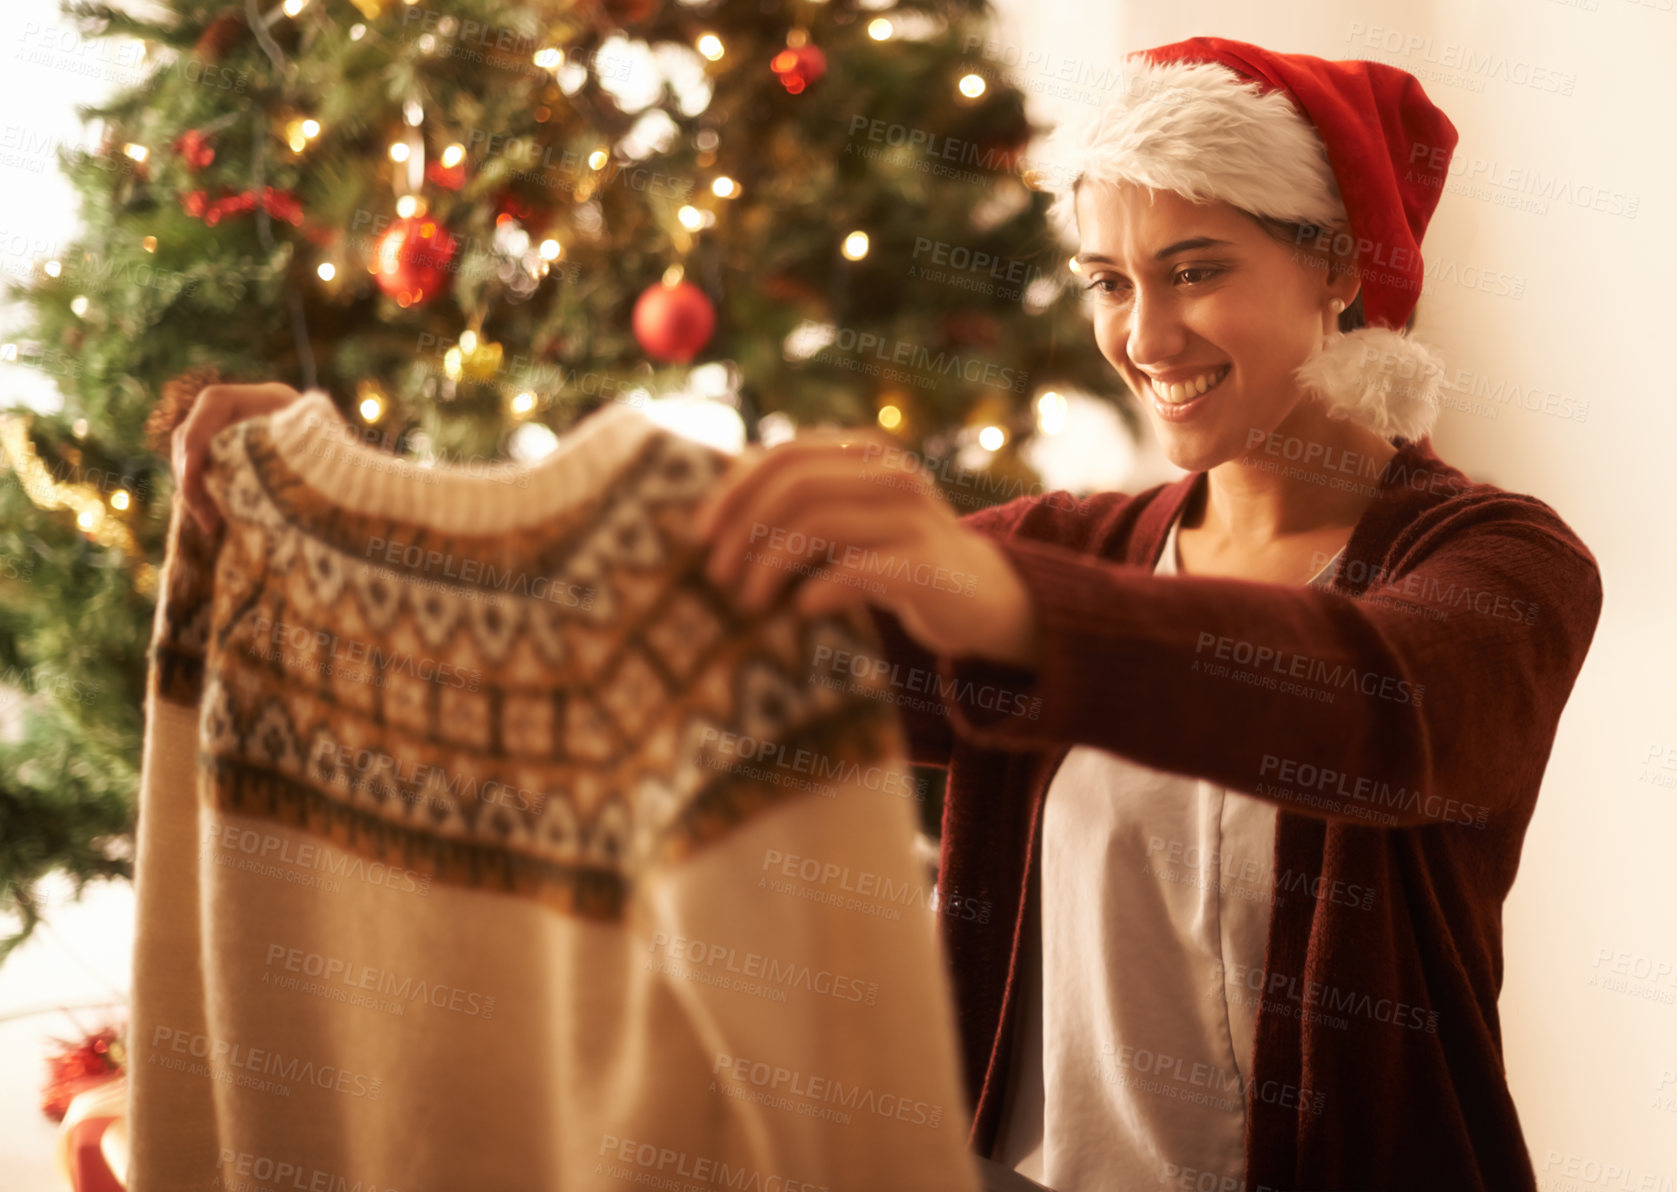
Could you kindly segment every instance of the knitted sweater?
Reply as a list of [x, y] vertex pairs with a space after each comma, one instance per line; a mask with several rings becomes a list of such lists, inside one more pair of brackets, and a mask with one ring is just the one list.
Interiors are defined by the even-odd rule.
[[[1535, 1189], [1535, 1178], [1504, 1073], [1497, 1005], [1503, 970], [1500, 919], [1562, 711], [1594, 634], [1603, 593], [1594, 557], [1548, 505], [1468, 479], [1421, 442], [1399, 444], [1327, 590], [1152, 572], [1173, 518], [1205, 489], [1204, 472], [1130, 496], [1024, 498], [964, 519], [996, 540], [1028, 586], [1040, 624], [1041, 662], [1034, 669], [930, 656], [887, 613], [875, 614], [896, 679], [942, 695], [933, 710], [903, 703], [914, 760], [948, 767], [940, 885], [987, 914], [944, 917], [976, 1150], [989, 1155], [999, 1123], [1017, 1009], [1023, 925], [1036, 916], [1041, 812], [1048, 781], [1077, 743], [1277, 802], [1274, 905], [1263, 971], [1223, 974], [1230, 995], [1251, 998], [1258, 1008], [1253, 1073], [1246, 1087], [1245, 1189]], [[1190, 1189], [1217, 1182], [1161, 1157], [1160, 1187]]]
[[206, 484], [225, 521], [209, 538], [175, 506], [154, 626], [139, 818], [131, 1040], [131, 1189], [623, 1189], [976, 1189], [932, 891], [913, 854], [916, 797], [899, 724], [868, 667], [839, 667], [878, 648], [865, 618], [801, 618], [786, 605], [748, 619], [705, 579], [688, 516], [728, 458], [666, 432], [624, 405], [596, 411], [537, 465], [424, 468], [367, 446], [320, 392], [224, 430], [212, 443]]

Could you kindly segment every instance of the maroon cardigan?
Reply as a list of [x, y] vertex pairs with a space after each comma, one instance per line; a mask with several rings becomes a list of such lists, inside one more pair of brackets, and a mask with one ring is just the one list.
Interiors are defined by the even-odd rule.
[[[1225, 975], [1238, 994], [1260, 999], [1247, 1111], [1245, 1189], [1536, 1189], [1535, 1177], [1505, 1077], [1497, 1003], [1503, 973], [1500, 919], [1560, 717], [1595, 631], [1603, 593], [1594, 557], [1547, 504], [1470, 480], [1420, 443], [1398, 442], [1330, 589], [1152, 573], [1174, 515], [1205, 486], [1204, 472], [1133, 495], [1025, 497], [962, 519], [999, 542], [1035, 599], [1043, 661], [1034, 669], [928, 655], [888, 613], [875, 613], [897, 684], [942, 697], [901, 701], [915, 761], [948, 768], [941, 846], [942, 933], [953, 976], [975, 1151], [989, 1156], [997, 1135], [1009, 1067], [1025, 919], [1038, 913], [1041, 812], [1047, 784], [1071, 745], [1082, 744], [1278, 802], [1274, 866], [1278, 881], [1263, 973]], [[1192, 1171], [1164, 1169], [1165, 1188], [1197, 1186]]]

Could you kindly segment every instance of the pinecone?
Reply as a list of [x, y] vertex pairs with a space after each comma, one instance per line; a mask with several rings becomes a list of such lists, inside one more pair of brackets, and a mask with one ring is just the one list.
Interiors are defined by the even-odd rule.
[[147, 418], [145, 429], [146, 442], [153, 453], [167, 459], [171, 453], [171, 438], [174, 430], [188, 415], [198, 394], [206, 387], [220, 382], [222, 378], [218, 370], [212, 366], [194, 366], [163, 385], [161, 397]]
[[215, 18], [204, 30], [194, 47], [195, 54], [206, 61], [218, 62], [224, 59], [249, 28], [242, 17], [230, 11]]

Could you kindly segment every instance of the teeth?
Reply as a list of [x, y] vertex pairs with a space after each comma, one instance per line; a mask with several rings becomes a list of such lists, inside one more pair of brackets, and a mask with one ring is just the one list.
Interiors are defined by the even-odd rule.
[[1166, 383], [1155, 380], [1151, 381], [1151, 386], [1155, 394], [1162, 400], [1171, 404], [1182, 404], [1206, 392], [1224, 376], [1227, 370], [1226, 366], [1200, 375], [1185, 382]]

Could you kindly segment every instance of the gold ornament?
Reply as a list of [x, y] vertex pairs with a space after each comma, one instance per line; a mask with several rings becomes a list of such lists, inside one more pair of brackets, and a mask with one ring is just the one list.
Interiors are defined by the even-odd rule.
[[456, 382], [466, 379], [474, 381], [485, 381], [493, 377], [501, 369], [504, 353], [503, 345], [498, 342], [485, 342], [475, 331], [467, 330], [462, 336], [457, 347], [450, 348], [444, 357], [444, 370], [449, 379]]
[[93, 485], [65, 483], [55, 480], [28, 437], [26, 420], [14, 415], [0, 416], [0, 456], [15, 471], [20, 486], [35, 506], [44, 510], [70, 509], [74, 511], [77, 525], [89, 538], [103, 546], [117, 548], [130, 558], [139, 554], [138, 543], [126, 525], [108, 509], [99, 489]]

